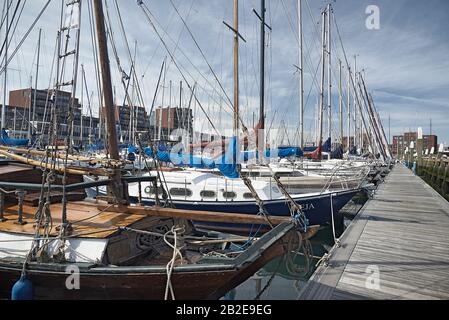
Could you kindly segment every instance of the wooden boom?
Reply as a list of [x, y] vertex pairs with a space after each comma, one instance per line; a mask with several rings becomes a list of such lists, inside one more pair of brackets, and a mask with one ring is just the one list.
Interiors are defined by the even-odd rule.
[[45, 163], [41, 161], [34, 160], [21, 156], [6, 151], [0, 150], [0, 154], [11, 158], [17, 161], [34, 166], [46, 168], [50, 170], [54, 170], [60, 173], [66, 172], [70, 174], [79, 175], [93, 175], [91, 174], [97, 175], [108, 176], [112, 174], [108, 171], [103, 169], [79, 169], [67, 168], [63, 166], [57, 165], [58, 164]]
[[26, 149], [20, 148], [16, 148], [4, 146], [0, 146], [0, 150], [2, 150], [17, 153], [33, 155], [40, 156], [46, 156], [50, 154], [55, 156], [60, 159], [65, 159], [66, 155], [69, 160], [75, 161], [86, 162], [93, 164], [101, 164], [116, 168], [124, 166], [128, 161], [121, 161], [110, 159], [99, 159], [91, 158], [75, 155], [67, 155], [66, 153], [62, 153], [58, 151], [54, 154], [52, 150], [47, 151], [41, 150]]
[[235, 223], [268, 225], [270, 223], [274, 225], [290, 222], [291, 218], [287, 217], [269, 216], [266, 218], [264, 216], [256, 215], [233, 213], [210, 212], [200, 211], [181, 210], [177, 209], [156, 207], [156, 206], [149, 207], [137, 206], [126, 206], [116, 205], [111, 207], [107, 205], [99, 205], [98, 208], [103, 211], [110, 212], [132, 214], [159, 217], [165, 217], [198, 221], [219, 222]]

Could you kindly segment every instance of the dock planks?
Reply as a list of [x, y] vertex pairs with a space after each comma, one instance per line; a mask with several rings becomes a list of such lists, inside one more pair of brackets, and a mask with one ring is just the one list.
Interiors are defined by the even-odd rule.
[[341, 247], [334, 247], [330, 254], [329, 263], [318, 268], [313, 276], [300, 293], [299, 300], [328, 300], [379, 299], [386, 300], [409, 299], [449, 299], [449, 203], [421, 179], [401, 165], [397, 165], [376, 192], [374, 199], [370, 199], [341, 238]]

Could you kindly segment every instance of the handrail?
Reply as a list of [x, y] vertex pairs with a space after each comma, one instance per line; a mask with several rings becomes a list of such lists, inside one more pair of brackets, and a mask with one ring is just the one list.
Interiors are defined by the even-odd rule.
[[[114, 180], [110, 179], [103, 179], [98, 181], [88, 182], [76, 183], [65, 186], [65, 189], [68, 192], [95, 187], [106, 186], [110, 184]], [[42, 184], [18, 183], [12, 182], [8, 182], [0, 181], [0, 188], [3, 189], [27, 190], [30, 191], [40, 191], [42, 188]], [[122, 182], [132, 183], [147, 182], [152, 182], [156, 181], [156, 177], [150, 176], [134, 177], [136, 176], [122, 176]], [[51, 185], [50, 188], [51, 191], [63, 191], [64, 187], [63, 185]]]

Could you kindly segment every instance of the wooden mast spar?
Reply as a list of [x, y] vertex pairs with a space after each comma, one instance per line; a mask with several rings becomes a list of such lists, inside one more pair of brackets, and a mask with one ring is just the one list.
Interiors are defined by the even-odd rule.
[[[103, 6], [102, 0], [93, 0], [93, 5], [96, 25], [96, 29], [99, 53], [103, 99], [104, 107], [107, 123], [108, 134], [109, 154], [110, 158], [114, 160], [120, 160], [119, 155], [118, 143], [115, 122], [115, 116], [113, 100], [113, 91], [112, 87], [110, 66], [108, 52]], [[120, 170], [115, 170], [113, 177], [113, 182], [110, 189], [115, 198], [119, 203], [123, 201], [124, 197], [124, 190], [121, 178], [121, 174]]]

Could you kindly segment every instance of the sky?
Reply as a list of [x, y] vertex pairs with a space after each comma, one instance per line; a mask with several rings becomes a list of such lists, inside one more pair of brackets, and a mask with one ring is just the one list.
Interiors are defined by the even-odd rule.
[[[333, 16], [331, 23], [333, 134], [338, 136], [338, 59], [342, 60], [344, 111], [347, 112], [347, 73], [346, 58], [352, 67], [356, 54], [358, 71], [362, 70], [368, 88], [382, 119], [387, 136], [391, 136], [422, 127], [425, 134], [429, 133], [432, 120], [432, 133], [437, 134], [440, 142], [449, 143], [449, 0], [337, 0], [332, 2]], [[137, 1], [117, 0], [132, 57], [136, 51], [136, 70], [147, 110], [151, 108], [162, 63], [166, 58], [165, 84], [159, 87], [155, 105], [170, 104], [170, 81], [172, 81], [171, 105], [179, 105], [180, 81], [183, 81], [182, 99], [185, 107], [191, 98], [186, 82], [192, 87], [196, 83], [197, 98], [201, 104], [193, 102], [196, 129], [208, 132], [213, 128], [208, 119], [220, 133], [232, 127], [232, 108], [220, 86], [232, 100], [233, 94], [233, 34], [222, 22], [233, 24], [233, 0], [171, 0], [144, 0], [146, 14]], [[277, 138], [286, 142], [293, 141], [299, 126], [299, 74], [296, 68], [299, 54], [297, 0], [267, 0], [267, 23], [273, 30], [266, 29], [266, 104], [267, 128], [273, 128]], [[35, 75], [38, 27], [43, 29], [38, 87], [42, 89], [54, 85], [51, 69], [62, 2], [53, 0], [9, 65], [8, 74], [8, 90], [30, 86], [31, 77]], [[240, 41], [239, 49], [240, 83], [240, 108], [243, 122], [251, 128], [259, 110], [260, 56], [260, 24], [252, 9], [260, 10], [260, 0], [239, 0], [239, 31], [246, 42]], [[305, 119], [306, 141], [313, 141], [316, 124], [316, 110], [319, 94], [318, 88], [320, 56], [321, 11], [329, 2], [318, 0], [303, 0], [304, 69], [306, 110]], [[88, 91], [93, 94], [91, 103], [94, 114], [98, 113], [98, 98], [87, 1], [82, 1], [80, 63], [85, 67]], [[124, 70], [131, 70], [131, 61], [121, 30], [114, 0], [106, 0], [118, 56]], [[13, 51], [47, 0], [34, 0], [26, 2], [21, 19], [10, 45]], [[110, 47], [111, 67], [117, 102], [124, 101], [124, 92], [116, 60]], [[367, 9], [371, 5], [378, 6], [380, 22], [379, 29], [371, 30], [366, 27]], [[150, 16], [163, 40], [163, 44], [149, 22], [146, 13]], [[84, 113], [88, 113], [86, 93], [84, 99]]]

